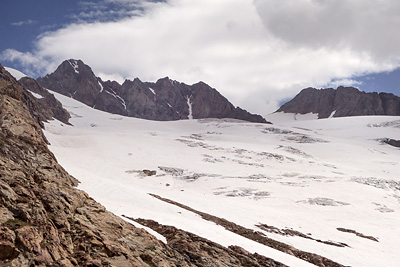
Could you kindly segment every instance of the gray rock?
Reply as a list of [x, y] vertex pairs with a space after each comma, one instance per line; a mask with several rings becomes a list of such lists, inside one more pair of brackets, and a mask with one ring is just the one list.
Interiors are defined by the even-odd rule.
[[353, 87], [344, 87], [340, 86], [335, 90], [331, 88], [323, 89], [307, 88], [303, 90], [291, 100], [279, 108], [276, 112], [297, 113], [301, 114], [314, 113], [318, 113], [319, 118], [327, 118], [333, 114], [333, 117], [360, 116], [371, 115], [383, 115], [400, 116], [400, 97], [387, 93], [368, 93], [362, 92]]
[[230, 118], [243, 120], [251, 122], [267, 123], [263, 117], [259, 115], [252, 114], [238, 107], [234, 107], [231, 103], [216, 90], [203, 82], [189, 85], [172, 80], [167, 77], [160, 79], [154, 83], [148, 82], [144, 83], [137, 78], [132, 81], [127, 80], [121, 85], [114, 81], [109, 81], [103, 82], [100, 78], [96, 77], [90, 67], [84, 64], [82, 61], [70, 59], [62, 63], [53, 73], [37, 79], [37, 81], [41, 86], [73, 98], [88, 105], [97, 109], [116, 114], [127, 116], [161, 121], [187, 119], [192, 118], [196, 119], [209, 118]]

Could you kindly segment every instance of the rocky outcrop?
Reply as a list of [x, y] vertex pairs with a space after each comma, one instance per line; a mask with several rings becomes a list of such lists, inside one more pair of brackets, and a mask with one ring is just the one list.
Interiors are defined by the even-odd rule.
[[96, 77], [90, 67], [86, 65], [81, 61], [72, 59], [63, 62], [55, 72], [37, 80], [40, 85], [46, 88], [71, 97], [88, 105], [97, 109], [116, 114], [146, 119], [163, 121], [170, 120], [212, 118], [233, 118], [253, 122], [266, 123], [265, 119], [259, 115], [252, 114], [240, 108], [234, 106], [216, 90], [202, 82], [197, 83], [193, 85], [188, 85], [172, 80], [167, 77], [159, 80], [155, 83], [143, 82], [137, 78], [132, 81], [127, 80], [121, 85], [114, 81], [109, 81], [103, 82], [100, 78]]
[[303, 89], [298, 95], [278, 109], [277, 112], [295, 113], [306, 114], [311, 112], [313, 113], [317, 113], [319, 118], [327, 118], [331, 116], [336, 117], [356, 116], [375, 115], [385, 115], [400, 116], [400, 97], [387, 93], [370, 93], [362, 92], [353, 87], [338, 87], [336, 90], [331, 88], [325, 89], [319, 89], [311, 88]]
[[42, 87], [33, 79], [29, 77], [24, 77], [19, 80], [19, 83], [26, 87], [32, 92], [37, 94], [41, 96], [41, 98], [36, 98], [37, 105], [39, 110], [39, 114], [41, 118], [41, 121], [46, 121], [50, 120], [54, 118], [66, 124], [69, 124], [70, 115], [67, 110], [63, 108], [61, 103], [55, 98], [53, 94], [49, 93], [49, 91]]
[[172, 226], [165, 226], [151, 220], [140, 219], [136, 219], [137, 222], [148, 227], [165, 236], [169, 244], [170, 244], [188, 258], [191, 258], [194, 265], [203, 267], [212, 266], [226, 266], [226, 262], [231, 264], [227, 266], [230, 266], [263, 267], [264, 266], [285, 267], [286, 265], [263, 256], [256, 253], [252, 254], [237, 246], [229, 246], [228, 248], [224, 247], [198, 236], [176, 228]]
[[[230, 251], [222, 255], [213, 252], [224, 248], [203, 240], [208, 246], [204, 247], [197, 245], [196, 253], [189, 254], [179, 250], [179, 246], [166, 245], [143, 230], [136, 228], [108, 211], [84, 192], [75, 188], [79, 182], [67, 173], [57, 162], [54, 156], [48, 149], [42, 132], [38, 104], [35, 98], [0, 66], [0, 266], [62, 266], [66, 267], [79, 266], [141, 266], [145, 267], [152, 266], [168, 267], [211, 266], [199, 263], [218, 262], [218, 266], [257, 266], [246, 264], [256, 257], [263, 259], [263, 257], [251, 254], [239, 248], [233, 248], [242, 254], [235, 258], [229, 255]], [[196, 246], [190, 239], [176, 236], [173, 244], [180, 244], [184, 247]], [[267, 262], [259, 266], [281, 266], [275, 264], [271, 265]]]
[[399, 147], [400, 149], [400, 140], [391, 139], [389, 138], [390, 139], [385, 139], [384, 142], [385, 143], [395, 147]]

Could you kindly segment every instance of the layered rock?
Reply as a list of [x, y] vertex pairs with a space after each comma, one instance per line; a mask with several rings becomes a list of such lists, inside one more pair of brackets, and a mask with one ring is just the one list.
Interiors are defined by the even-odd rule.
[[[211, 261], [217, 266], [283, 266], [276, 262], [257, 255], [253, 255], [239, 248], [225, 249], [213, 243], [186, 233], [175, 237], [172, 244], [180, 244], [176, 248], [162, 243], [142, 229], [137, 228], [112, 214], [82, 191], [74, 188], [79, 182], [67, 173], [57, 162], [53, 154], [48, 149], [40, 127], [42, 123], [37, 100], [0, 65], [0, 266], [123, 266], [158, 266], [165, 267], [208, 266]], [[188, 253], [179, 249], [187, 247], [196, 247], [196, 253]], [[213, 251], [225, 251], [221, 255]], [[258, 264], [259, 259], [267, 261]], [[247, 265], [248, 261], [255, 264]]]
[[234, 106], [216, 90], [202, 82], [197, 83], [193, 85], [188, 85], [172, 80], [167, 77], [159, 80], [155, 83], [143, 82], [137, 78], [132, 81], [127, 80], [121, 85], [114, 81], [108, 81], [104, 82], [94, 74], [90, 67], [86, 65], [81, 61], [72, 59], [63, 62], [55, 72], [42, 78], [37, 79], [38, 83], [44, 87], [75, 99], [97, 109], [116, 114], [146, 119], [166, 121], [164, 120], [170, 120], [212, 118], [233, 118], [253, 122], [266, 123], [265, 119], [259, 115], [252, 114], [240, 108]]
[[362, 92], [353, 87], [339, 87], [335, 90], [331, 88], [323, 89], [308, 88], [304, 89], [296, 96], [277, 110], [279, 112], [306, 114], [311, 112], [313, 113], [317, 113], [319, 118], [327, 118], [331, 116], [336, 117], [375, 115], [385, 115], [400, 116], [400, 97], [387, 93], [370, 93]]

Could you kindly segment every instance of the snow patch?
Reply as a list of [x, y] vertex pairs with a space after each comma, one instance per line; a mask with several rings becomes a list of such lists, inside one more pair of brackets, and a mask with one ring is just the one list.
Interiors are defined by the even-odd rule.
[[27, 75], [15, 69], [7, 67], [4, 68], [17, 80], [21, 79], [23, 77], [28, 77]]
[[78, 64], [76, 60], [72, 60], [72, 59], [68, 61], [70, 64], [74, 69], [75, 73], [79, 74], [78, 65]]
[[129, 223], [138, 228], [141, 228], [145, 230], [152, 235], [165, 244], [167, 244], [167, 242], [166, 238], [150, 228], [142, 225], [134, 221], [129, 219], [124, 216], [119, 216], [120, 218]]
[[42, 96], [41, 95], [36, 93], [29, 90], [29, 91], [36, 99], [40, 99], [44, 97]]
[[334, 114], [335, 116], [336, 111], [335, 109], [330, 115], [328, 118], [333, 118]]
[[188, 108], [189, 112], [188, 119], [191, 120], [193, 119], [192, 107], [191, 98], [192, 96], [188, 97], [186, 97], [187, 101]]
[[103, 86], [99, 80], [98, 83], [100, 87], [100, 93], [104, 90]]
[[156, 92], [154, 91], [155, 90], [149, 87], [149, 89], [155, 96], [156, 94]]

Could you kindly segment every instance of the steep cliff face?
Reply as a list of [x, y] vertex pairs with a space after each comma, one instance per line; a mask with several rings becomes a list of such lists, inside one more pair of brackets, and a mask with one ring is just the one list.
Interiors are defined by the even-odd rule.
[[369, 93], [361, 92], [357, 89], [352, 87], [339, 87], [335, 90], [331, 88], [327, 89], [322, 89], [308, 88], [303, 90], [294, 98], [282, 106], [277, 112], [296, 113], [305, 114], [310, 112], [319, 114], [319, 118], [326, 118], [330, 116], [338, 117], [372, 115], [391, 115], [396, 116], [400, 115], [400, 98], [392, 94], [384, 93]]
[[36, 100], [37, 106], [39, 110], [38, 112], [41, 118], [41, 121], [45, 121], [50, 120], [54, 118], [66, 124], [68, 124], [69, 119], [71, 115], [63, 108], [61, 103], [55, 98], [53, 94], [49, 93], [47, 90], [42, 87], [33, 79], [29, 77], [22, 77], [18, 82], [27, 88], [32, 92], [40, 96]]
[[117, 114], [140, 118], [163, 121], [168, 120], [212, 118], [231, 118], [244, 120], [254, 122], [266, 123], [265, 119], [258, 115], [251, 114], [243, 109], [236, 108], [224, 97], [219, 92], [202, 82], [190, 86], [170, 79], [168, 77], [161, 79], [154, 83], [144, 83], [137, 78], [132, 81], [127, 80], [121, 85], [114, 81], [103, 82], [100, 78], [96, 77], [90, 67], [86, 65], [81, 61], [72, 59], [63, 62], [55, 72], [42, 78], [37, 79], [38, 83], [44, 87], [71, 97], [97, 109]]
[[[192, 235], [188, 238], [187, 233], [176, 237], [175, 241], [183, 248], [197, 247], [196, 253], [181, 251], [159, 241], [145, 231], [135, 227], [107, 211], [84, 192], [75, 188], [79, 182], [67, 173], [57, 162], [53, 154], [48, 149], [41, 128], [41, 118], [38, 113], [39, 108], [36, 99], [0, 66], [0, 266], [144, 266], [172, 266], [208, 266], [211, 261], [214, 266], [284, 266], [274, 261], [263, 262], [265, 258], [255, 256], [239, 248], [223, 248], [224, 254], [218, 255], [213, 252], [221, 246]], [[252, 261], [252, 265], [246, 263]]]

